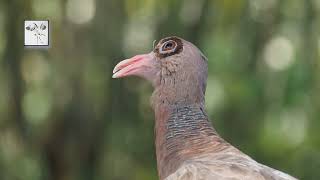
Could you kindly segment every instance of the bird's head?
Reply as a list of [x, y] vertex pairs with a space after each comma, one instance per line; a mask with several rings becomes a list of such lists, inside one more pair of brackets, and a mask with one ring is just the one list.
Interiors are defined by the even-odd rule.
[[201, 95], [201, 100], [203, 97], [205, 92], [207, 75], [207, 60], [205, 57], [197, 47], [191, 43], [179, 37], [168, 37], [160, 40], [151, 53], [138, 55], [122, 61], [116, 65], [113, 71], [113, 78], [120, 78], [130, 76], [139, 76], [151, 82], [156, 89], [161, 89], [162, 92], [166, 92], [167, 96], [173, 94], [181, 99], [190, 97], [199, 96], [197, 93]]

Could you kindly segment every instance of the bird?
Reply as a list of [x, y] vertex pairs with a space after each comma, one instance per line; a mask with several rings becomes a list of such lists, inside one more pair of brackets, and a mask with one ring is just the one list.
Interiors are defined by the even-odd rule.
[[208, 69], [208, 59], [195, 45], [188, 41], [176, 36], [170, 36], [160, 40], [150, 53], [138, 55], [120, 62], [114, 67], [112, 78], [121, 78], [131, 76], [137, 76], [146, 80], [152, 84], [154, 90], [151, 97], [151, 105], [154, 111], [155, 117], [155, 143], [158, 174], [160, 180], [297, 180], [296, 178], [280, 171], [259, 163], [223, 139], [214, 128], [205, 110], [205, 98]]

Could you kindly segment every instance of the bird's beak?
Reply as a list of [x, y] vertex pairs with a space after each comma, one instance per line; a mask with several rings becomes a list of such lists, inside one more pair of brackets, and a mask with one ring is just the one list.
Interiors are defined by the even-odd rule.
[[155, 66], [155, 61], [153, 53], [152, 52], [148, 54], [137, 55], [129, 59], [124, 60], [118, 63], [115, 67], [113, 71], [113, 75], [112, 78], [119, 78], [134, 75], [143, 77], [148, 79], [148, 76], [150, 76]]

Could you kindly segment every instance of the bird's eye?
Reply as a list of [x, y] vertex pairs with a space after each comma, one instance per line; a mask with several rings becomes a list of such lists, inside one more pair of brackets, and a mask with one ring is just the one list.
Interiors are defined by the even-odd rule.
[[175, 48], [176, 50], [177, 44], [175, 41], [171, 40], [168, 41], [162, 44], [161, 48], [160, 49], [160, 53], [167, 53], [174, 52]]
[[168, 38], [161, 39], [158, 44], [154, 47], [153, 51], [157, 57], [161, 58], [160, 59], [174, 55], [181, 53], [183, 49], [183, 43], [181, 39], [177, 37], [166, 37]]
[[163, 48], [165, 49], [163, 50], [168, 50], [172, 48], [174, 45], [172, 42], [168, 42], [168, 44], [167, 42]]

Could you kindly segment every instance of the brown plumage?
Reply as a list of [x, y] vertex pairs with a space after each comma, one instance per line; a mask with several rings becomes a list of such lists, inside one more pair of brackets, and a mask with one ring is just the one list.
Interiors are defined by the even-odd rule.
[[207, 60], [200, 50], [191, 43], [178, 37], [170, 37], [160, 40], [154, 50], [148, 54], [133, 56], [135, 57], [120, 62], [114, 69], [113, 79], [133, 75], [140, 76], [151, 82], [155, 89], [152, 98], [152, 105], [155, 112], [156, 123], [155, 124], [155, 140], [158, 171], [161, 180], [267, 180], [295, 180], [295, 178], [281, 172], [258, 163], [234, 147], [229, 144], [219, 136], [211, 124], [205, 111], [204, 100], [207, 76]]

